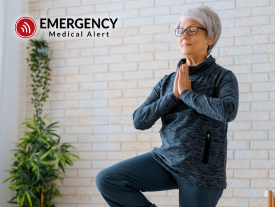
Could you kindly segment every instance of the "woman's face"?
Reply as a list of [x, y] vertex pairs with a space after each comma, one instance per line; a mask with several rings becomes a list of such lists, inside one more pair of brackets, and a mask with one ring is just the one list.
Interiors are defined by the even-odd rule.
[[[182, 36], [178, 37], [178, 42], [181, 53], [185, 56], [199, 56], [203, 55], [203, 56], [207, 55], [208, 42], [209, 44], [210, 42], [210, 40], [206, 39], [207, 35], [207, 31], [202, 29], [199, 29], [198, 27], [197, 33], [194, 35], [188, 35], [186, 30]], [[187, 20], [181, 22], [179, 28], [183, 28], [185, 29], [191, 26], [197, 26], [203, 28], [204, 28], [198, 21], [194, 20]], [[188, 44], [187, 43], [192, 45], [184, 46], [184, 44]]]

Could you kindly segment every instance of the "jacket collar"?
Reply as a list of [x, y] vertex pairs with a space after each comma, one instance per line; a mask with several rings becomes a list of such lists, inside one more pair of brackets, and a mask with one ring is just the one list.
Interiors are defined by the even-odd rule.
[[[213, 63], [215, 62], [215, 57], [214, 59], [210, 53], [205, 60], [197, 65], [193, 66], [188, 66], [189, 68], [189, 75], [192, 75], [197, 74], [207, 68]], [[176, 72], [177, 72], [181, 65], [182, 63], [183, 65], [186, 61], [186, 58], [183, 58], [178, 62]]]

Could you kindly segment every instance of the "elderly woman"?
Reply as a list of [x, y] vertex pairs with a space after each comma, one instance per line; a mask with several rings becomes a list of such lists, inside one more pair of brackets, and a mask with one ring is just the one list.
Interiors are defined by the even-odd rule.
[[[216, 45], [221, 33], [221, 24], [218, 15], [208, 7], [203, 5], [188, 10], [184, 12], [176, 25], [175, 33], [177, 37], [180, 50], [184, 57], [178, 62], [176, 71], [164, 76], [156, 85], [147, 99], [133, 114], [133, 122], [136, 129], [144, 130], [152, 127], [160, 117], [162, 121], [162, 127], [160, 133], [162, 144], [160, 148], [155, 148], [149, 152], [120, 162], [101, 171], [96, 178], [96, 184], [102, 196], [111, 207], [148, 207], [157, 206], [149, 201], [141, 192], [163, 191], [173, 189], [179, 189], [179, 207], [212, 207], [216, 206], [226, 186], [227, 138], [228, 123], [234, 120], [237, 114], [239, 98], [238, 82], [233, 72], [217, 64], [214, 58], [210, 55], [212, 48]], [[167, 201], [159, 199], [160, 205], [167, 205]]]

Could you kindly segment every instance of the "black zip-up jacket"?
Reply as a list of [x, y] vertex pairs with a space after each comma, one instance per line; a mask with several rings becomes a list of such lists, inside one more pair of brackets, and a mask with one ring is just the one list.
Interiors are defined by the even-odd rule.
[[205, 187], [226, 189], [227, 185], [226, 178], [227, 148], [227, 137], [228, 123], [234, 120], [237, 114], [239, 103], [239, 92], [237, 79], [233, 72], [217, 64], [215, 59], [210, 54], [207, 59], [195, 66], [189, 66], [189, 75], [192, 90], [185, 90], [181, 92], [179, 100], [173, 93], [173, 86], [177, 71], [186, 60], [185, 57], [178, 62], [176, 72], [164, 76], [156, 85], [149, 96], [141, 106], [134, 111], [133, 116], [133, 124], [136, 129], [145, 130], [151, 128], [160, 117], [163, 124], [160, 131], [160, 136], [162, 140], [162, 144], [160, 148], [155, 148], [149, 152], [154, 159], [166, 169], [175, 175], [195, 185]]

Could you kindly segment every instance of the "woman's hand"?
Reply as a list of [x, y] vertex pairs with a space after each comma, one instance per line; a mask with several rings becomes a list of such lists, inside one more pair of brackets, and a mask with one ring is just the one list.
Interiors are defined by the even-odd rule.
[[180, 74], [177, 74], [178, 78], [178, 92], [180, 95], [182, 91], [187, 90], [192, 90], [191, 85], [191, 80], [189, 78], [189, 68], [187, 64], [182, 64], [180, 68], [178, 69], [178, 73]]
[[181, 92], [187, 89], [190, 90], [192, 90], [191, 85], [191, 80], [189, 78], [189, 69], [187, 65], [186, 64], [182, 64], [180, 68], [177, 71], [176, 77], [174, 81], [174, 85], [173, 92], [175, 96], [179, 99], [180, 99], [180, 96]]
[[175, 77], [174, 83], [173, 92], [175, 96], [179, 99], [180, 99], [180, 95], [178, 91], [178, 75], [179, 77], [178, 73], [179, 75], [179, 70], [177, 70], [176, 79]]

